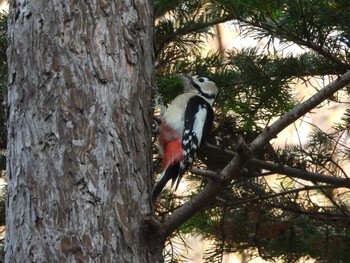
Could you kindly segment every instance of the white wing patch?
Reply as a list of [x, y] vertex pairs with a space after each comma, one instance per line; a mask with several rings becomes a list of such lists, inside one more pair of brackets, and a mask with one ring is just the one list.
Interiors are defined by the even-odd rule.
[[206, 120], [207, 113], [207, 109], [201, 105], [199, 105], [198, 110], [198, 111], [195, 116], [195, 121], [193, 126], [193, 130], [195, 133], [199, 143], [201, 142], [203, 134], [203, 130], [204, 124]]

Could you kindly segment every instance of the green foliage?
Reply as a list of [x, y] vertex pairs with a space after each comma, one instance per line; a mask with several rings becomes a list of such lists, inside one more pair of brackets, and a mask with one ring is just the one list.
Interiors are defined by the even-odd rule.
[[162, 77], [158, 77], [156, 81], [157, 82], [157, 86], [161, 94], [167, 94], [167, 96], [163, 96], [163, 104], [168, 105], [171, 101], [173, 99], [182, 92], [183, 88], [181, 79], [175, 75], [172, 76]]
[[[316, 78], [326, 81], [350, 70], [350, 23], [350, 9], [347, 1], [291, 0], [286, 1], [258, 0], [219, 0], [215, 1], [156, 1], [156, 35], [157, 83], [166, 105], [178, 94], [181, 84], [174, 74], [207, 75], [220, 86], [220, 96], [215, 105], [216, 116], [214, 129], [208, 141], [227, 149], [234, 149], [236, 138], [239, 134], [249, 143], [268, 125], [298, 104], [296, 86], [303, 84], [316, 91], [324, 87], [311, 81]], [[182, 233], [200, 233], [204, 237], [215, 241], [215, 245], [207, 251], [206, 262], [221, 262], [223, 253], [238, 252], [251, 253], [252, 257], [258, 254], [267, 260], [281, 259], [287, 262], [294, 262], [303, 257], [310, 257], [325, 262], [347, 262], [350, 257], [348, 250], [350, 241], [349, 228], [349, 194], [347, 189], [313, 181], [304, 182], [287, 175], [276, 174], [251, 166], [241, 172], [242, 179], [236, 181], [204, 210], [181, 227]], [[346, 109], [341, 120], [325, 131], [316, 126], [311, 133], [298, 135], [307, 143], [286, 144], [283, 148], [274, 148], [268, 145], [257, 154], [256, 158], [300, 169], [330, 176], [343, 178], [348, 176], [343, 166], [349, 162], [350, 150], [348, 144], [350, 121], [350, 111]], [[205, 41], [216, 34], [217, 25], [227, 21], [238, 30], [239, 36], [251, 39], [252, 44], [244, 48], [227, 50], [219, 49], [204, 53]], [[202, 149], [200, 154], [201, 164], [214, 171], [222, 169], [230, 160], [230, 156]], [[191, 195], [177, 198], [171, 197], [158, 208], [162, 215], [170, 213]], [[330, 97], [328, 103], [343, 104], [350, 93], [350, 88], [346, 87], [342, 92]], [[272, 173], [280, 183], [278, 189], [271, 187], [264, 178]], [[191, 194], [205, 186], [207, 179], [200, 179], [201, 183], [191, 189]], [[286, 51], [292, 44], [302, 50], [297, 54]]]
[[[350, 241], [350, 235], [347, 217], [340, 208], [323, 208], [313, 203], [312, 199], [317, 195], [306, 189], [304, 193], [296, 191], [277, 196], [270, 187], [262, 180], [253, 179], [246, 181], [237, 181], [227, 190], [219, 195], [218, 199], [208, 209], [189, 221], [183, 226], [182, 231], [189, 233], [202, 234], [204, 238], [214, 241], [214, 245], [209, 248], [206, 254], [206, 262], [221, 262], [221, 255], [232, 251], [244, 252], [254, 258], [254, 252], [250, 248], [255, 247], [259, 249], [259, 255], [266, 260], [280, 259], [284, 262], [296, 262], [299, 258], [308, 256], [320, 261], [333, 262], [347, 262], [342, 260], [350, 257], [350, 253], [347, 248]], [[327, 221], [330, 216], [333, 220], [337, 220], [337, 224]], [[307, 203], [308, 211], [302, 208]], [[290, 183], [287, 189], [292, 189]]]

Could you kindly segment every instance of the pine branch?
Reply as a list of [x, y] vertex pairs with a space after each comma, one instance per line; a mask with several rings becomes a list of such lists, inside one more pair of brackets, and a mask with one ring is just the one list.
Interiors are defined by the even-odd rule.
[[177, 39], [179, 39], [184, 36], [190, 34], [201, 31], [206, 28], [222, 23], [229, 21], [233, 19], [232, 16], [227, 16], [225, 17], [220, 17], [217, 19], [204, 22], [200, 23], [198, 22], [194, 22], [190, 25], [187, 25], [177, 29], [171, 34], [165, 35], [160, 39], [158, 39], [158, 41], [156, 45], [157, 47], [156, 54], [159, 54], [162, 49], [168, 44], [171, 42], [173, 42]]
[[[203, 209], [214, 199], [217, 194], [228, 186], [231, 181], [238, 177], [241, 170], [249, 160], [251, 156], [250, 156], [249, 152], [244, 150], [246, 146], [242, 141], [237, 154], [220, 173], [219, 179], [210, 181], [205, 188], [166, 219], [162, 225], [161, 236], [168, 236], [175, 230], [198, 212]], [[350, 72], [347, 72], [336, 80], [318, 92], [310, 98], [282, 116], [282, 117], [270, 126], [257, 137], [251, 144], [250, 149], [254, 151], [264, 146], [267, 142], [276, 137], [278, 133], [325, 100], [334, 93], [350, 83]]]
[[248, 161], [248, 164], [252, 164], [257, 166], [260, 168], [265, 169], [281, 174], [296, 178], [302, 179], [304, 180], [317, 182], [330, 184], [334, 186], [341, 187], [345, 187], [350, 188], [350, 180], [347, 178], [341, 178], [337, 177], [329, 176], [323, 174], [311, 172], [296, 168], [290, 167], [285, 165], [277, 164], [270, 162], [264, 161], [254, 158], [253, 158]]
[[224, 202], [220, 205], [218, 206], [233, 206], [242, 205], [242, 204], [258, 202], [283, 196], [295, 193], [299, 193], [300, 192], [313, 190], [328, 189], [332, 189], [336, 188], [335, 186], [331, 185], [313, 185], [309, 186], [306, 186], [289, 190], [287, 190], [271, 194], [263, 195], [264, 196], [259, 196], [255, 198], [246, 199], [234, 201]]
[[279, 119], [270, 126], [265, 129], [262, 133], [258, 135], [256, 139], [252, 142], [250, 146], [252, 151], [259, 149], [272, 139], [277, 137], [278, 133], [294, 122], [301, 117], [313, 109], [317, 106], [322, 102], [347, 85], [350, 84], [350, 72], [347, 72], [325, 87], [311, 97], [294, 108], [285, 114]]
[[190, 218], [202, 209], [206, 207], [215, 197], [219, 192], [225, 189], [232, 179], [233, 179], [238, 175], [240, 170], [244, 167], [245, 163], [249, 160], [249, 152], [245, 151], [247, 147], [243, 141], [242, 141], [240, 145], [238, 153], [227, 166], [223, 169], [219, 175], [216, 180], [211, 180], [204, 189], [167, 218], [164, 221], [161, 236], [168, 236], [175, 230], [184, 223]]
[[[269, 161], [261, 160], [253, 157], [248, 160], [247, 165], [267, 170], [276, 174], [276, 173], [305, 180], [310, 181], [325, 183], [338, 187], [346, 187], [350, 188], [350, 179], [342, 168], [338, 164], [336, 168], [340, 169], [345, 177], [335, 177], [327, 175], [321, 173], [317, 173], [304, 170], [285, 165], [279, 162], [275, 163]], [[228, 149], [224, 149], [220, 147], [207, 143], [202, 146], [206, 148], [215, 155], [222, 156], [218, 158], [233, 158], [236, 156], [236, 152]], [[198, 175], [209, 178], [214, 179], [219, 175], [218, 173], [213, 171], [194, 168], [192, 168], [191, 172]], [[258, 175], [254, 175], [251, 177], [264, 177], [265, 174], [259, 174]], [[267, 173], [266, 172], [266, 176], [271, 175], [271, 173]], [[276, 160], [278, 160], [278, 156], [276, 156]], [[336, 165], [336, 163], [333, 164]]]
[[315, 44], [315, 43], [307, 39], [306, 40], [293, 33], [292, 31], [283, 26], [271, 17], [267, 19], [273, 23], [263, 23], [256, 21], [246, 19], [236, 14], [232, 18], [241, 22], [247, 26], [261, 29], [269, 33], [270, 36], [276, 35], [285, 40], [290, 41], [297, 44], [308, 48], [327, 58], [343, 68], [350, 69], [349, 64], [345, 63], [328, 50], [323, 47], [323, 46]]
[[[292, 167], [284, 165], [272, 163], [272, 162], [260, 160], [256, 158], [252, 158], [247, 161], [247, 166], [251, 165], [260, 168], [268, 170], [272, 172], [291, 177], [302, 179], [308, 181], [314, 182], [325, 183], [333, 186], [334, 187], [345, 187], [350, 188], [350, 180], [347, 178], [343, 178], [330, 176], [319, 173], [315, 173]], [[192, 173], [215, 180], [217, 180], [220, 175], [219, 173], [212, 171], [192, 168], [191, 171]], [[261, 174], [250, 176], [248, 178], [259, 177], [264, 177], [265, 175]], [[266, 175], [270, 175], [270, 173], [266, 174]]]

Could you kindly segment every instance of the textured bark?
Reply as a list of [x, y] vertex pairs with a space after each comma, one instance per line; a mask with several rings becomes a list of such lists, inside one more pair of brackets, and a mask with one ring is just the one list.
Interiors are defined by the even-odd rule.
[[150, 152], [151, 146], [150, 109], [154, 62], [152, 42], [153, 32], [152, 8], [150, 0], [120, 1], [88, 0], [35, 1], [16, 0], [10, 1], [9, 34], [8, 153], [8, 189], [6, 251], [6, 262], [156, 262], [161, 259], [162, 244], [156, 242], [151, 244], [144, 237], [142, 226], [143, 218], [151, 213], [150, 193], [151, 163]]

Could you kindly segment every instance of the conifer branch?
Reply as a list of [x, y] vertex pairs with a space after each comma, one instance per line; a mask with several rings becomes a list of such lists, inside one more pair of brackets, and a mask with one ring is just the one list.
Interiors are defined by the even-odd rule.
[[301, 103], [291, 110], [282, 116], [278, 120], [268, 127], [261, 133], [257, 137], [250, 145], [252, 152], [264, 146], [268, 142], [272, 139], [277, 137], [278, 133], [294, 122], [301, 117], [313, 109], [317, 106], [322, 102], [347, 85], [350, 84], [350, 70], [344, 74], [338, 77], [336, 80], [329, 84], [311, 97], [305, 101]]
[[[248, 151], [245, 150], [246, 145], [242, 141], [236, 155], [220, 173], [220, 179], [210, 181], [205, 188], [190, 200], [168, 217], [165, 220], [162, 225], [162, 236], [169, 236], [172, 232], [205, 207], [212, 202], [217, 194], [228, 186], [230, 182], [239, 176], [241, 170], [249, 160], [251, 157]], [[350, 72], [347, 72], [318, 92], [310, 98], [297, 106], [293, 109], [285, 114], [278, 120], [266, 129], [251, 143], [250, 148], [252, 152], [262, 147], [272, 139], [276, 137], [278, 133], [291, 124], [342, 88], [350, 83]]]

